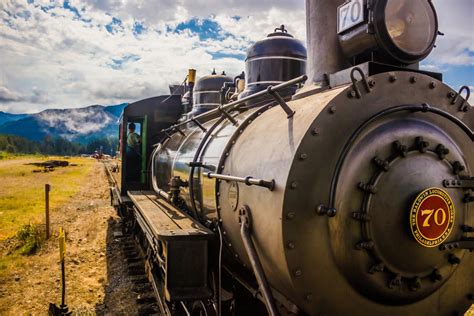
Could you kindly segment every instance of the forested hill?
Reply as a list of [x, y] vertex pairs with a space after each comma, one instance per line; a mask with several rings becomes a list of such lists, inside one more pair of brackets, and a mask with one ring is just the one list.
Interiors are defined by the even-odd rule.
[[34, 114], [15, 114], [0, 112], [0, 151], [5, 151], [13, 153], [68, 155], [89, 154], [102, 148], [104, 153], [113, 155], [117, 149], [118, 137], [118, 122], [121, 114], [126, 104], [120, 104], [111, 106], [94, 105], [82, 108], [70, 109], [50, 109]]
[[41, 142], [47, 137], [64, 139], [68, 141], [85, 145], [96, 139], [102, 139], [111, 137], [116, 138], [118, 134], [118, 121], [121, 113], [126, 104], [119, 104], [121, 105], [107, 106], [94, 105], [82, 108], [70, 109], [49, 109], [36, 114], [24, 114], [16, 115], [2, 112], [0, 115], [0, 134], [16, 135], [31, 140]]
[[86, 144], [81, 144], [72, 142], [60, 137], [52, 138], [54, 137], [47, 136], [41, 141], [32, 141], [22, 137], [14, 135], [0, 135], [0, 152], [31, 154], [60, 155], [67, 155], [69, 156], [81, 154], [89, 154], [94, 152], [94, 151], [102, 149], [103, 153], [113, 155], [117, 149], [118, 143], [118, 139], [110, 137], [93, 139]]
[[15, 114], [7, 113], [0, 111], [0, 126], [6, 122], [15, 121], [19, 120], [28, 116], [28, 114]]

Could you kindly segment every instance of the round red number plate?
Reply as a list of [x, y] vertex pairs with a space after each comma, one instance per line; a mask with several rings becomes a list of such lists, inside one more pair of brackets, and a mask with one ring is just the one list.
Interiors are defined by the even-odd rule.
[[448, 193], [442, 189], [436, 188], [429, 188], [420, 193], [415, 200], [412, 206], [410, 214], [410, 226], [414, 237], [418, 243], [425, 247], [436, 247], [449, 237], [453, 227], [455, 215], [454, 205]]

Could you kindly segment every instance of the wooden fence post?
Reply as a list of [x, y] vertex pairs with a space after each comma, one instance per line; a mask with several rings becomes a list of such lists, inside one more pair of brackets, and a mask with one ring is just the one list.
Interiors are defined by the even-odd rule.
[[49, 194], [51, 187], [49, 184], [45, 184], [45, 205], [46, 223], [46, 239], [49, 239], [50, 235], [50, 226], [49, 207]]

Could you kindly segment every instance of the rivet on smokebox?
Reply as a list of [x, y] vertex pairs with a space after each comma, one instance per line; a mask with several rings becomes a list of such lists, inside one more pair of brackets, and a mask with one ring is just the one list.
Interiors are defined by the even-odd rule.
[[302, 271], [298, 269], [294, 271], [294, 276], [298, 277], [302, 275]]
[[306, 153], [302, 153], [299, 158], [301, 159], [299, 160], [306, 160], [308, 156]]
[[413, 84], [417, 82], [417, 78], [413, 76], [410, 78], [410, 82]]
[[332, 114], [334, 114], [336, 111], [336, 106], [332, 106], [329, 108], [329, 112]]
[[306, 300], [308, 301], [312, 301], [313, 299], [313, 295], [310, 293], [308, 293], [305, 297]]
[[320, 131], [320, 128], [314, 128], [311, 132], [312, 135], [315, 136], [319, 135]]
[[296, 183], [298, 182], [294, 181], [290, 184], [290, 188], [292, 189], [296, 189], [298, 184]]
[[295, 249], [295, 243], [290, 241], [290, 242], [287, 243], [287, 247], [290, 249]]
[[294, 219], [295, 215], [295, 213], [293, 212], [288, 212], [286, 216], [288, 220]]
[[435, 89], [436, 87], [436, 83], [435, 82], [431, 82], [429, 86], [431, 90], [432, 89]]
[[397, 77], [395, 75], [391, 75], [389, 78], [389, 81], [393, 83], [397, 81]]

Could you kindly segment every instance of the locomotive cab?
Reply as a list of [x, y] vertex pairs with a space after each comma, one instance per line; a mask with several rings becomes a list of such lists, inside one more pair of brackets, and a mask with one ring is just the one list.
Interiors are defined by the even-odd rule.
[[[149, 158], [154, 148], [153, 145], [157, 143], [166, 136], [162, 130], [169, 127], [178, 120], [183, 113], [183, 108], [180, 95], [164, 95], [135, 102], [130, 104], [125, 107], [121, 116], [119, 128], [120, 142], [120, 147], [119, 152], [121, 166], [120, 173], [117, 177], [118, 187], [114, 195], [116, 199], [117, 203], [125, 197], [128, 190], [140, 190], [150, 188], [149, 183], [148, 166], [150, 162]], [[129, 128], [132, 123], [135, 127], [135, 132], [139, 138], [139, 142], [134, 148], [130, 148], [127, 144], [129, 133]]]

